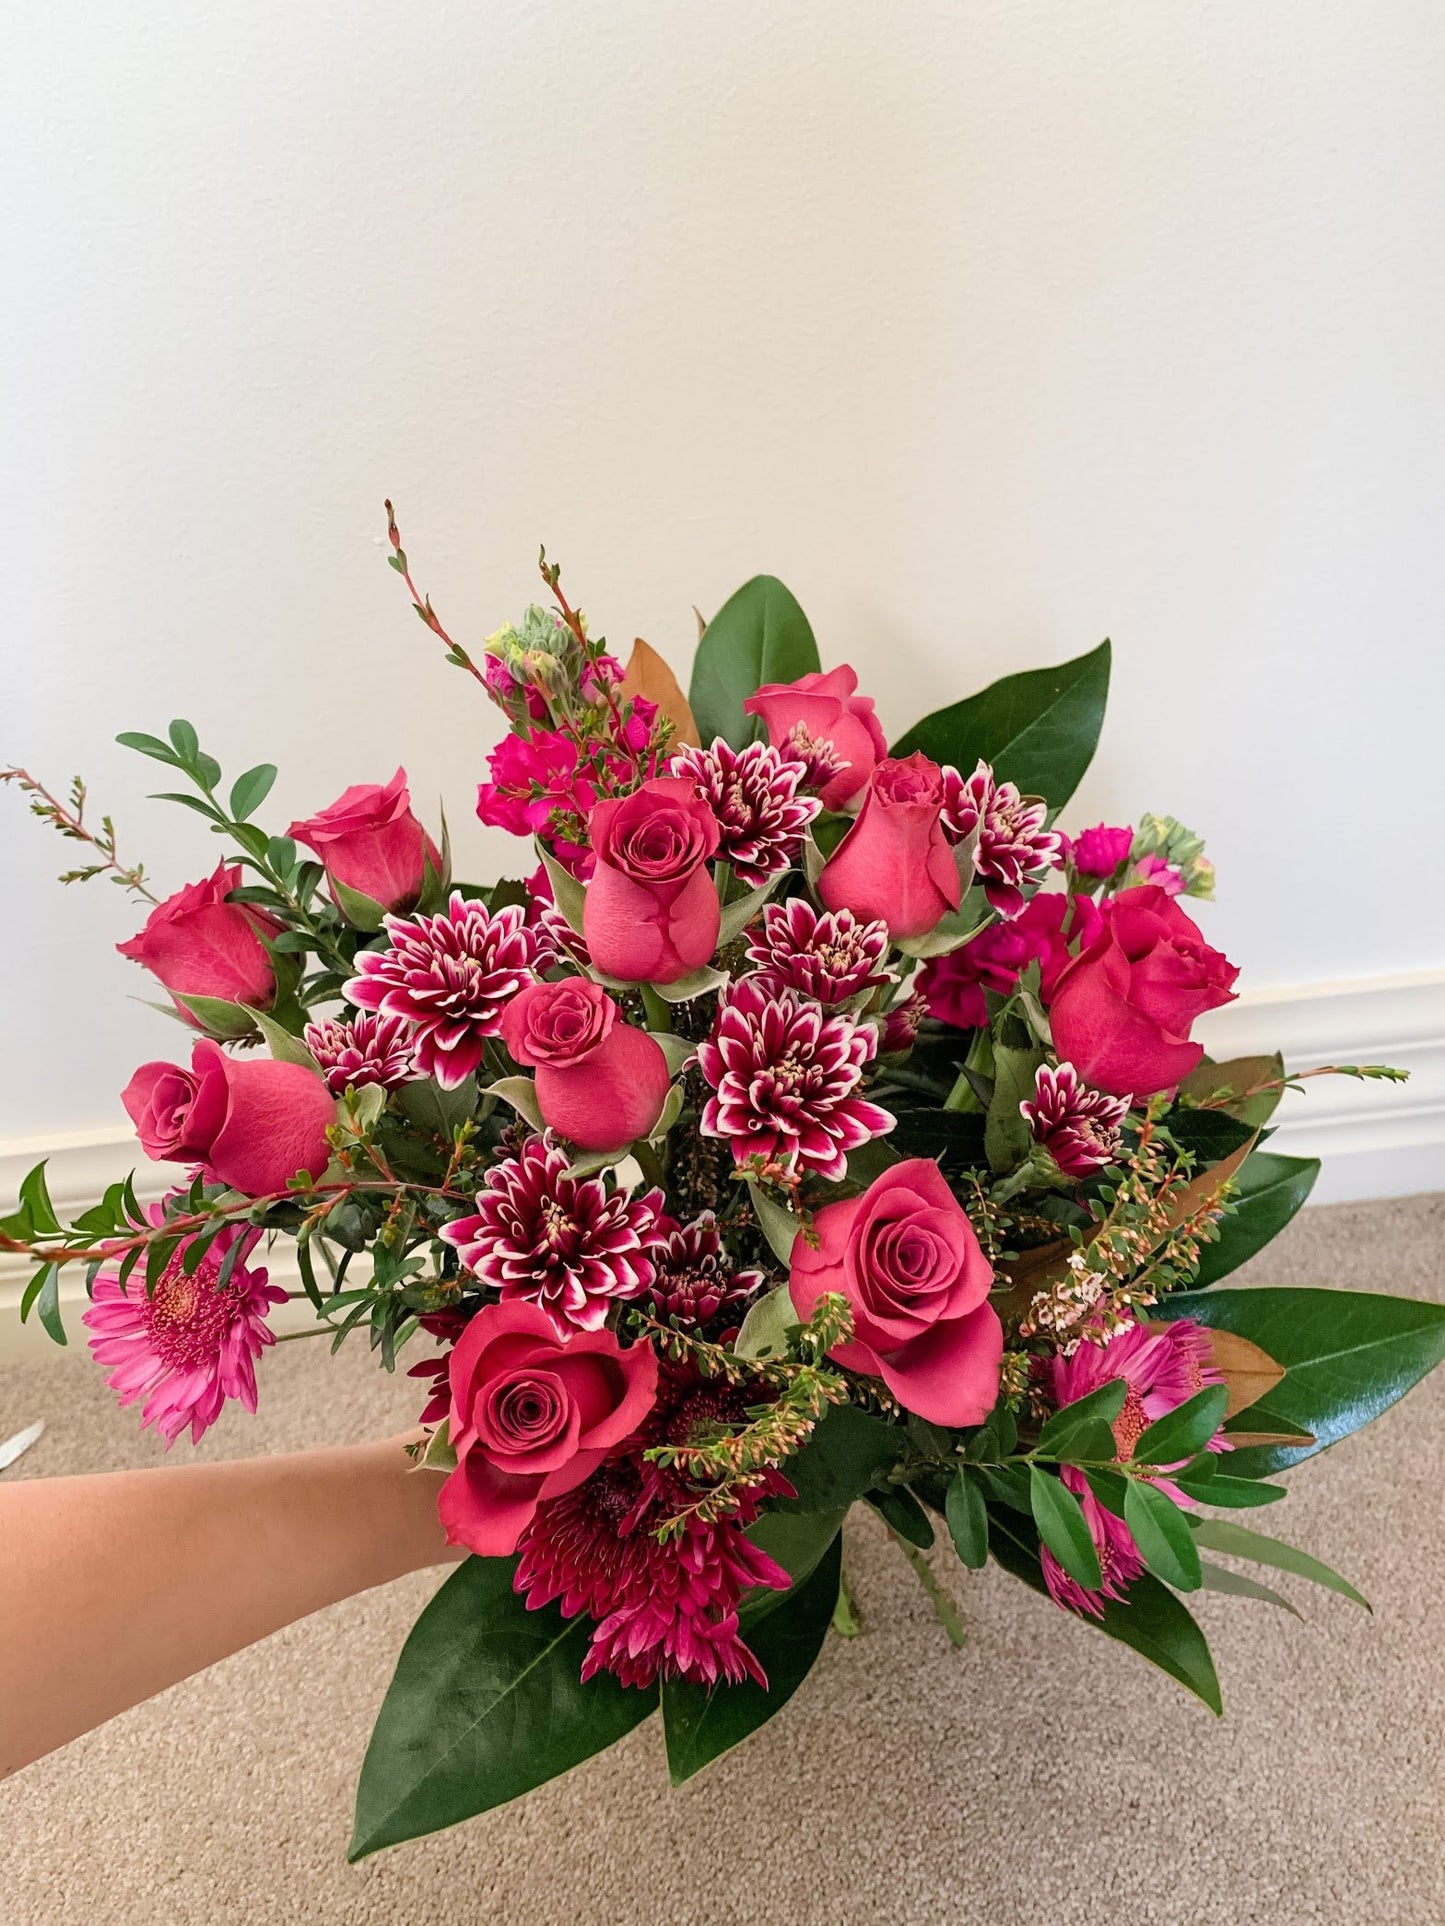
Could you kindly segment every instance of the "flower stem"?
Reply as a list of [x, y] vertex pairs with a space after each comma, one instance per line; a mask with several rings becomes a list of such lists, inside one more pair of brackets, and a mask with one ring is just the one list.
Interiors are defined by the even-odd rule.
[[935, 1615], [953, 1645], [960, 1649], [967, 1644], [967, 1633], [958, 1606], [938, 1580], [924, 1552], [907, 1541], [889, 1526], [890, 1535], [912, 1567], [930, 1602]]

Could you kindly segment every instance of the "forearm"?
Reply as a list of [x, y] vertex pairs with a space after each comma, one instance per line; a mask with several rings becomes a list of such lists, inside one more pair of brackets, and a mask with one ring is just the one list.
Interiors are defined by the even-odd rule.
[[348, 1448], [97, 1476], [25, 1481], [0, 1486], [0, 1774], [10, 1772], [146, 1697], [324, 1605], [450, 1556], [435, 1516], [436, 1476], [412, 1471], [400, 1438]]

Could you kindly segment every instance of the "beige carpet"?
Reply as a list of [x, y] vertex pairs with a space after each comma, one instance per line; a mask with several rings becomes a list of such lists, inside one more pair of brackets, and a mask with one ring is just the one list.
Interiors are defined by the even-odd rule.
[[[942, 1638], [911, 1574], [868, 1518], [849, 1528], [848, 1566], [871, 1628], [858, 1642], [831, 1641], [809, 1682], [771, 1726], [682, 1791], [670, 1793], [653, 1727], [519, 1804], [350, 1869], [345, 1863], [352, 1786], [395, 1653], [435, 1578], [412, 1580], [333, 1609], [179, 1687], [0, 1786], [0, 1915], [7, 1926], [211, 1926], [217, 1922], [589, 1922], [981, 1922], [1333, 1925], [1445, 1921], [1445, 1373], [1368, 1431], [1295, 1474], [1296, 1496], [1268, 1516], [1272, 1527], [1345, 1570], [1374, 1602], [1373, 1619], [1331, 1595], [1292, 1584], [1305, 1626], [1261, 1603], [1205, 1597], [1200, 1607], [1223, 1678], [1227, 1717], [1219, 1723], [1170, 1682], [1001, 1575], [951, 1573], [971, 1625], [971, 1646], [956, 1654]], [[1310, 1212], [1265, 1256], [1270, 1278], [1445, 1297], [1445, 1197]], [[374, 1432], [410, 1415], [409, 1387], [388, 1381], [359, 1349], [332, 1362], [306, 1343], [285, 1346], [268, 1362], [259, 1421], [232, 1415], [208, 1442], [220, 1454], [268, 1451]], [[157, 1452], [111, 1404], [97, 1373], [67, 1357], [0, 1370], [0, 1436], [41, 1415], [51, 1431], [24, 1463], [31, 1475], [153, 1462]]]

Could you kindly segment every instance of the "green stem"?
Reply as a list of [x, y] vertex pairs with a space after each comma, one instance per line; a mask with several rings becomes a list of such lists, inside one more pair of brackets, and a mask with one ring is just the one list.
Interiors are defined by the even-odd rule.
[[955, 1648], [962, 1648], [967, 1642], [967, 1633], [958, 1606], [937, 1579], [925, 1554], [907, 1541], [889, 1526], [890, 1535], [912, 1567], [931, 1603], [935, 1615]]
[[849, 1639], [862, 1636], [866, 1629], [861, 1611], [847, 1577], [846, 1571], [840, 1571], [839, 1593], [832, 1615], [832, 1628], [838, 1636]]
[[649, 1029], [656, 1032], [671, 1033], [674, 1027], [672, 1009], [651, 983], [644, 983], [639, 986]]

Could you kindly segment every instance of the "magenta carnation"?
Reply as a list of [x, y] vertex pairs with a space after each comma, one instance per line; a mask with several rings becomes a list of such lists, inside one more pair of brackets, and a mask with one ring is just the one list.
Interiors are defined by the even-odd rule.
[[877, 1031], [803, 999], [791, 990], [769, 991], [751, 978], [743, 978], [721, 1003], [713, 1033], [698, 1049], [698, 1064], [715, 1094], [706, 1103], [700, 1125], [703, 1134], [729, 1139], [737, 1164], [755, 1157], [836, 1180], [844, 1176], [847, 1152], [894, 1128], [893, 1116], [857, 1094], [867, 1065], [876, 1054]]
[[445, 913], [384, 920], [391, 947], [383, 951], [364, 950], [355, 957], [359, 974], [344, 985], [346, 998], [362, 1009], [402, 1019], [411, 1026], [411, 1044], [418, 1073], [447, 1089], [457, 1088], [481, 1063], [485, 1039], [498, 1035], [505, 1003], [531, 978], [536, 946], [532, 932], [524, 926], [522, 908], [512, 905], [494, 912], [454, 891]]
[[865, 922], [846, 909], [819, 913], [804, 897], [793, 897], [783, 904], [768, 904], [748, 940], [748, 957], [755, 966], [754, 979], [770, 989], [790, 988], [830, 1009], [867, 994], [893, 980], [886, 963], [889, 940], [887, 925], [880, 921]]
[[388, 1091], [416, 1078], [411, 1043], [412, 1027], [404, 1018], [361, 1011], [353, 1019], [327, 1018], [306, 1025], [302, 1040], [320, 1067], [332, 1096], [341, 1097], [348, 1087], [359, 1089], [372, 1084]]
[[943, 768], [944, 800], [942, 823], [950, 842], [959, 843], [978, 830], [975, 865], [988, 900], [1001, 916], [1014, 917], [1024, 906], [1024, 887], [1041, 879], [1059, 860], [1064, 838], [1046, 828], [1047, 804], [1022, 797], [1015, 784], [997, 782], [989, 765], [982, 760], [966, 781], [954, 767]]
[[749, 1305], [767, 1279], [759, 1269], [736, 1270], [719, 1233], [714, 1214], [709, 1210], [684, 1227], [668, 1217], [661, 1221], [666, 1234], [652, 1254], [656, 1274], [647, 1295], [652, 1309], [659, 1315], [685, 1327], [696, 1328], [740, 1323]]
[[[191, 1238], [180, 1242], [151, 1292], [147, 1292], [144, 1263], [135, 1265], [122, 1285], [118, 1265], [103, 1268], [94, 1282], [93, 1299], [82, 1320], [91, 1332], [90, 1349], [123, 1407], [145, 1398], [141, 1426], [153, 1425], [168, 1448], [189, 1425], [193, 1442], [198, 1442], [230, 1399], [239, 1400], [250, 1413], [257, 1409], [255, 1360], [274, 1339], [266, 1321], [272, 1306], [286, 1301], [286, 1292], [270, 1285], [265, 1267], [248, 1268], [246, 1260], [263, 1233], [260, 1229], [229, 1225], [215, 1237], [190, 1276], [182, 1266]], [[242, 1245], [223, 1288], [219, 1283], [221, 1270], [238, 1241]], [[145, 1212], [153, 1226], [164, 1222], [163, 1206], [156, 1203]]]
[[1079, 875], [1092, 878], [1108, 878], [1129, 858], [1135, 834], [1133, 826], [1120, 826], [1101, 823], [1081, 832], [1067, 849]]
[[1037, 1072], [1034, 1098], [1022, 1101], [1019, 1107], [1035, 1140], [1047, 1150], [1063, 1174], [1080, 1177], [1107, 1166], [1119, 1155], [1121, 1127], [1129, 1109], [1128, 1100], [1109, 1096], [1085, 1086], [1071, 1064], [1062, 1063], [1055, 1069], [1040, 1064]]
[[514, 1156], [490, 1168], [477, 1199], [477, 1214], [448, 1223], [441, 1232], [482, 1284], [500, 1291], [502, 1299], [523, 1299], [541, 1304], [559, 1333], [600, 1330], [614, 1303], [635, 1299], [653, 1282], [653, 1253], [661, 1237], [662, 1193], [654, 1188], [637, 1197], [607, 1188], [602, 1176], [575, 1178], [566, 1175], [569, 1157], [550, 1137], [533, 1137]]
[[820, 799], [799, 793], [806, 770], [804, 763], [788, 760], [778, 749], [757, 741], [736, 752], [720, 737], [708, 749], [687, 746], [671, 759], [669, 773], [692, 781], [717, 818], [720, 834], [717, 856], [731, 863], [736, 876], [753, 888], [791, 867], [806, 829], [822, 808]]

